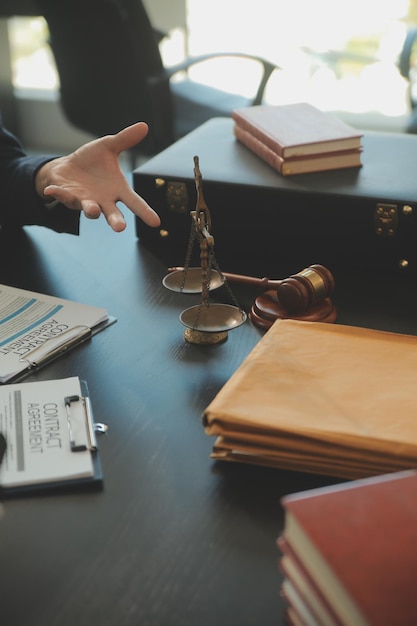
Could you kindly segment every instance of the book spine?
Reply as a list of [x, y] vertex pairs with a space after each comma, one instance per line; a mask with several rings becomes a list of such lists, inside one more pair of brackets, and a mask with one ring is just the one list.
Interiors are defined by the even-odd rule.
[[250, 133], [237, 124], [234, 125], [234, 133], [237, 139], [255, 154], [280, 173], [283, 173], [283, 169], [284, 159], [277, 154], [261, 141]]
[[284, 159], [285, 156], [285, 147], [280, 144], [277, 140], [272, 137], [267, 133], [257, 126], [243, 117], [237, 110], [232, 112], [232, 117], [238, 126], [249, 133], [254, 137], [259, 140], [276, 154]]
[[337, 612], [337, 608], [331, 606], [325, 595], [325, 591], [320, 589], [315, 581], [314, 574], [310, 573], [303, 564], [302, 560], [295, 550], [289, 543], [283, 534], [277, 540], [278, 548], [282, 554], [279, 564], [280, 569], [284, 575], [284, 579], [288, 580], [298, 592], [310, 610], [317, 618], [320, 624], [331, 624], [334, 626], [343, 626], [343, 622]]

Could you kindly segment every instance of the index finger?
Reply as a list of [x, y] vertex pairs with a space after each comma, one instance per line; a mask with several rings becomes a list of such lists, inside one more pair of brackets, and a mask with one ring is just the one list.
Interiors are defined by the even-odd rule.
[[131, 211], [148, 225], [152, 227], [156, 227], [160, 225], [160, 219], [158, 215], [149, 205], [144, 199], [131, 189], [129, 188], [124, 197], [120, 199]]

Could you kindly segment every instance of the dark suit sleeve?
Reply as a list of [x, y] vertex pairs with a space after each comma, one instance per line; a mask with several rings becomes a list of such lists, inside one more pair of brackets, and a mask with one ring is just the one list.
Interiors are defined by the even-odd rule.
[[3, 230], [28, 225], [34, 225], [45, 226], [58, 232], [79, 233], [79, 212], [68, 209], [59, 203], [52, 209], [48, 209], [38, 196], [35, 187], [35, 175], [39, 168], [53, 157], [43, 156], [27, 156], [16, 138], [4, 128], [0, 121], [0, 225]]

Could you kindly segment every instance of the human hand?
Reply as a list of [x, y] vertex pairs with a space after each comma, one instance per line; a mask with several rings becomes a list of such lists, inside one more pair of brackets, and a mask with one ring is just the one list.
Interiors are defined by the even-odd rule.
[[156, 227], [161, 223], [159, 217], [155, 212], [130, 186], [120, 168], [118, 157], [120, 153], [139, 143], [147, 134], [148, 128], [144, 122], [140, 122], [126, 128], [114, 135], [109, 135], [87, 143], [69, 155], [51, 160], [43, 165], [37, 173], [35, 182], [37, 193], [46, 202], [56, 200], [71, 209], [82, 211], [89, 219], [96, 219], [103, 214], [111, 228], [118, 233], [127, 227], [122, 213], [116, 204], [119, 201], [123, 203], [149, 226]]

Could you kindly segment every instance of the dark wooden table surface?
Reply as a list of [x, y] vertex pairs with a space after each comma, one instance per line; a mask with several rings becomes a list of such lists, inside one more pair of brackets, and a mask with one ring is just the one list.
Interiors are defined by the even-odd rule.
[[[333, 482], [329, 478], [234, 464], [216, 463], [208, 458], [213, 441], [203, 433], [200, 414], [260, 338], [263, 333], [249, 323], [231, 332], [225, 344], [207, 347], [191, 345], [183, 341], [183, 328], [177, 316], [199, 298], [169, 292], [160, 284], [167, 268], [137, 241], [132, 219], [123, 234], [114, 234], [101, 222], [83, 222], [80, 238], [58, 234], [32, 227], [20, 235], [3, 237], [0, 243], [0, 282], [107, 308], [118, 322], [26, 380], [40, 380], [77, 375], [88, 382], [96, 420], [109, 423], [109, 434], [100, 438], [100, 453], [104, 474], [103, 491], [41, 494], [9, 499], [4, 504], [5, 515], [0, 522], [0, 623], [4, 626], [213, 626], [270, 626], [282, 623], [284, 606], [279, 593], [281, 577], [277, 564], [279, 554], [275, 542], [283, 527], [281, 495]], [[414, 279], [336, 275], [336, 301], [341, 322], [412, 333], [416, 331], [416, 303]], [[238, 294], [249, 302], [254, 293]]]

